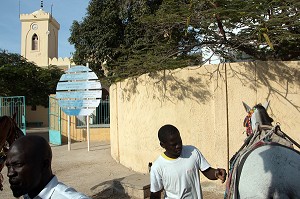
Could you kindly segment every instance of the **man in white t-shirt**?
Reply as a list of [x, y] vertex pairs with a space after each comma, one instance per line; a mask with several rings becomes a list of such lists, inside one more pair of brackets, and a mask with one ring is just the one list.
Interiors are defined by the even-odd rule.
[[205, 158], [197, 148], [189, 145], [183, 146], [179, 131], [175, 126], [167, 124], [160, 128], [158, 132], [158, 137], [161, 145], [165, 150], [152, 165], [150, 172], [150, 190], [151, 192], [150, 199], [161, 199], [161, 193], [164, 189], [164, 197], [170, 199], [179, 199], [183, 198], [188, 199], [202, 199], [202, 194], [200, 180], [199, 169], [209, 180], [215, 180], [220, 179], [224, 183], [227, 175], [226, 170], [220, 168], [216, 169], [212, 168]]
[[9, 179], [10, 187], [13, 193], [14, 197], [19, 197], [23, 196], [24, 199], [89, 199], [91, 198], [58, 181], [57, 177], [53, 175], [51, 167], [52, 153], [49, 143], [41, 136], [27, 135], [16, 140], [10, 148], [7, 154], [6, 167], [7, 165], [7, 175]]

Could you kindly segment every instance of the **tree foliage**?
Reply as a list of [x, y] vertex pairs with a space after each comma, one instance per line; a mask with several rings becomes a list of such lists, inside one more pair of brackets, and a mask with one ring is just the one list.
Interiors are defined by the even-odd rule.
[[28, 61], [24, 58], [18, 54], [10, 53], [4, 51], [0, 51], [0, 96], [25, 96], [26, 104], [31, 106], [42, 105], [48, 108], [48, 98], [49, 94], [55, 93], [57, 83], [63, 73], [60, 69], [54, 66], [50, 66], [47, 68], [42, 68], [37, 66], [33, 63]]
[[124, 78], [158, 70], [182, 67], [201, 63], [203, 50], [208, 50], [215, 53], [225, 60], [236, 61], [244, 58], [258, 60], [295, 60], [300, 58], [300, 17], [299, 13], [300, 2], [296, 0], [251, 0], [247, 1], [241, 0], [91, 0], [87, 9], [87, 13], [82, 22], [74, 21], [71, 30], [70, 43], [75, 45], [74, 61], [79, 64], [84, 64], [88, 62], [98, 75], [103, 76], [105, 68], [107, 79], [111, 82], [117, 81]]
[[191, 17], [192, 25], [200, 24], [199, 28], [203, 35], [202, 41], [208, 43], [209, 47], [226, 59], [235, 59], [237, 54], [245, 53], [255, 60], [295, 60], [300, 58], [300, 16], [299, 12], [300, 6], [300, 2], [296, 0], [251, 0], [247, 1], [239, 0], [228, 0], [210, 1], [192, 0], [192, 6], [195, 11]]

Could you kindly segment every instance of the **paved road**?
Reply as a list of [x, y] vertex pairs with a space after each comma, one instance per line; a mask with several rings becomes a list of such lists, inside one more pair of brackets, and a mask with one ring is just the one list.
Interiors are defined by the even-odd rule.
[[[59, 180], [73, 187], [77, 190], [90, 196], [97, 194], [101, 196], [101, 192], [111, 187], [112, 185], [112, 180], [116, 179], [123, 178], [134, 173], [133, 171], [117, 163], [110, 155], [110, 145], [106, 143], [102, 143], [90, 142], [90, 151], [87, 151], [87, 143], [83, 142], [79, 142], [71, 144], [71, 151], [68, 151], [67, 145], [59, 146], [52, 146], [53, 156], [53, 163], [52, 165], [54, 174], [58, 176]], [[14, 198], [11, 193], [9, 187], [6, 176], [5, 175], [4, 191], [0, 193], [0, 198], [7, 199], [12, 199]], [[6, 175], [7, 171], [5, 167], [2, 173]]]
[[[53, 156], [52, 167], [55, 175], [57, 175], [58, 179], [66, 184], [75, 188], [75, 189], [88, 195], [95, 199], [106, 198], [112, 199], [129, 198], [129, 197], [117, 195], [112, 191], [114, 180], [120, 180], [137, 172], [133, 171], [116, 162], [110, 155], [110, 144], [103, 142], [90, 142], [90, 151], [87, 150], [87, 142], [77, 142], [71, 144], [71, 148], [70, 152], [67, 145], [58, 146], [52, 145]], [[212, 199], [223, 198], [223, 188], [210, 183], [203, 183], [204, 197], [206, 199]], [[0, 193], [0, 199], [13, 199], [6, 176], [7, 171], [5, 166], [2, 172], [5, 178], [4, 185], [4, 191]], [[48, 139], [48, 133], [47, 129], [37, 129], [28, 131], [28, 134], [36, 134], [42, 136], [46, 139]]]

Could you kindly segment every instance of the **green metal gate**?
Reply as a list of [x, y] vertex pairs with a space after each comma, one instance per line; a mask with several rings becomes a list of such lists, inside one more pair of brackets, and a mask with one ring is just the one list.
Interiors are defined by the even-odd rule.
[[17, 123], [19, 128], [23, 131], [24, 134], [26, 134], [26, 111], [25, 96], [13, 96], [9, 97], [0, 97], [0, 116], [2, 116], [6, 115], [12, 117], [15, 112], [16, 114], [16, 123]]
[[55, 96], [49, 96], [49, 141], [51, 144], [60, 145], [62, 144], [61, 135], [61, 111], [57, 100]]

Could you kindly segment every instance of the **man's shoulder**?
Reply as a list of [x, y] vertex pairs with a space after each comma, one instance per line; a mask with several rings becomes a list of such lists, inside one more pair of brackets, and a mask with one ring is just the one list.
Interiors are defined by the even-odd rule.
[[196, 147], [192, 145], [184, 145], [182, 150], [181, 157], [184, 158], [198, 157], [200, 154], [201, 156], [201, 154], [200, 150]]
[[183, 150], [188, 151], [198, 151], [200, 150], [196, 147], [192, 145], [183, 145]]
[[163, 159], [161, 155], [160, 154], [152, 164], [151, 168], [154, 167], [158, 166], [157, 165], [161, 164], [161, 163]]
[[192, 149], [197, 149], [198, 151], [198, 148], [192, 145], [183, 145], [183, 148]]
[[150, 171], [156, 171], [160, 170], [167, 165], [169, 165], [172, 161], [166, 159], [161, 155], [159, 155], [159, 156], [153, 163], [150, 169]]

